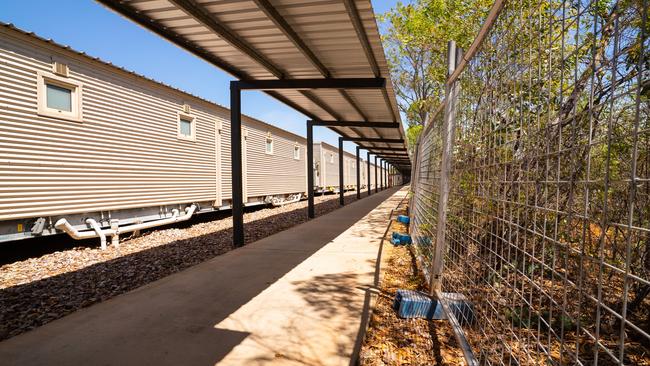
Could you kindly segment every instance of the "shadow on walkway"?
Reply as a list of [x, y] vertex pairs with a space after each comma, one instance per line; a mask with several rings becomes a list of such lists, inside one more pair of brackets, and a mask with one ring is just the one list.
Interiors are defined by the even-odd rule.
[[[0, 291], [0, 306], [3, 310], [0, 324], [6, 324], [8, 319], [18, 317], [34, 326], [51, 321], [46, 309], [65, 303], [70, 297], [79, 299], [79, 306], [67, 309], [68, 313], [96, 302], [101, 302], [29, 332], [0, 343], [0, 357], [4, 364], [38, 365], [99, 364], [137, 365], [146, 364], [181, 364], [214, 365], [250, 334], [249, 333], [215, 328], [217, 324], [347, 229], [397, 190], [390, 189], [298, 226], [266, 238], [236, 250], [225, 248], [216, 252], [211, 249], [211, 242], [231, 237], [231, 229], [210, 234], [191, 243], [182, 240], [72, 272]], [[336, 285], [336, 279], [313, 280], [331, 288], [311, 289], [327, 293]], [[313, 297], [313, 305], [322, 308], [324, 313], [333, 311], [317, 297]], [[188, 250], [195, 259], [192, 263], [178, 262], [181, 255], [188, 256]], [[104, 283], [121, 284], [110, 288], [102, 287]], [[193, 267], [168, 277], [168, 275], [195, 264]], [[128, 294], [103, 301], [116, 295], [131, 290]], [[48, 288], [57, 288], [57, 293], [49, 292]], [[318, 229], [326, 222], [327, 230]]]

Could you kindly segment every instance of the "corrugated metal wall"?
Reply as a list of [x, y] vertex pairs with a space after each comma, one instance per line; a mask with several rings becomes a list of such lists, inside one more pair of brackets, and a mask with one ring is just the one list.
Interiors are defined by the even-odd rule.
[[344, 158], [344, 185], [349, 187], [356, 186], [356, 156], [345, 151]]
[[335, 148], [325, 143], [321, 143], [322, 158], [325, 162], [320, 165], [323, 167], [324, 171], [323, 175], [325, 179], [324, 184], [325, 187], [333, 186], [334, 187], [338, 187], [339, 183], [338, 164], [338, 148]]
[[[256, 196], [305, 192], [306, 184], [305, 164], [306, 154], [306, 141], [278, 128], [262, 125], [248, 120], [243, 122], [248, 129], [247, 146], [247, 177], [248, 197]], [[273, 142], [273, 153], [268, 155], [265, 151], [267, 135], [271, 137]], [[300, 146], [300, 159], [294, 159], [294, 146]]]
[[[189, 100], [181, 93], [163, 92], [154, 83], [142, 82], [137, 84], [115, 74], [110, 68], [67, 56], [54, 49], [31, 43], [27, 38], [17, 39], [0, 32], [0, 114], [0, 219], [17, 218], [111, 209], [139, 207], [182, 202], [212, 201], [216, 199], [215, 130], [215, 120], [206, 103]], [[70, 65], [70, 79], [83, 83], [83, 123], [37, 116], [37, 71], [50, 72], [53, 58]], [[190, 104], [197, 121], [196, 142], [177, 139], [177, 114], [185, 103]]]
[[[199, 202], [221, 204], [221, 200], [231, 198], [231, 175], [229, 111], [225, 108], [45, 42], [6, 28], [0, 28], [0, 220]], [[305, 164], [305, 139], [247, 117], [242, 118], [247, 129], [250, 149], [246, 155], [250, 174], [247, 188], [249, 196], [304, 192], [306, 187]], [[37, 112], [37, 72], [51, 73], [53, 60], [69, 65], [69, 79], [83, 84], [83, 123], [41, 116]], [[177, 119], [184, 104], [190, 105], [192, 115], [196, 117], [196, 141], [190, 141], [177, 138]], [[276, 154], [261, 156], [264, 152], [263, 136], [269, 131], [274, 135]], [[293, 147], [297, 141], [301, 146], [301, 160], [293, 160]]]

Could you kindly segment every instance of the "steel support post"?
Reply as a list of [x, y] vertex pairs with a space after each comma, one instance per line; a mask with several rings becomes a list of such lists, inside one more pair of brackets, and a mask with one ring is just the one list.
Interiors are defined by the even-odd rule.
[[313, 136], [313, 123], [310, 119], [306, 124], [307, 128], [307, 178], [308, 212], [308, 218], [315, 218], [314, 191], [314, 171]]
[[375, 175], [374, 177], [375, 189], [375, 193], [378, 193], [378, 158], [376, 155], [374, 158], [374, 171]]
[[391, 165], [387, 163], [386, 166], [386, 184], [387, 188], [390, 188], [391, 186], [390, 166]]
[[379, 184], [380, 190], [383, 190], [384, 188], [384, 171], [383, 169], [384, 161], [382, 158], [379, 162]]
[[386, 189], [389, 188], [388, 179], [389, 175], [388, 174], [388, 163], [386, 160], [384, 163], [384, 185]]
[[[416, 192], [416, 187], [418, 180], [418, 175], [417, 177], [418, 171], [419, 143], [419, 137], [418, 139], [413, 150], [413, 164], [411, 172], [411, 177], [410, 181], [411, 185], [410, 190], [412, 192]], [[402, 174], [403, 178], [403, 182], [404, 180], [404, 174]]]
[[371, 171], [370, 164], [370, 152], [367, 152], [367, 192], [369, 197], [372, 193], [371, 192], [371, 179], [370, 175]]
[[339, 151], [339, 157], [338, 161], [339, 165], [339, 202], [342, 207], [345, 204], [344, 199], [344, 176], [343, 161], [344, 163], [343, 154], [344, 154], [343, 147], [343, 137], [339, 137], [338, 143]]
[[[435, 250], [432, 260], [432, 266], [430, 282], [430, 294], [433, 295], [437, 291], [441, 291], [442, 275], [444, 264], [444, 256], [446, 249], [446, 244], [445, 235], [447, 215], [447, 207], [449, 192], [449, 176], [451, 168], [451, 156], [453, 148], [455, 119], [455, 109], [458, 87], [458, 83], [454, 82], [446, 85], [445, 96], [446, 103], [445, 105], [442, 129], [442, 153], [440, 171], [440, 179], [437, 226]], [[451, 41], [448, 44], [448, 77], [452, 75], [458, 62], [462, 59], [462, 55], [457, 54], [455, 42]]]
[[231, 132], [231, 166], [232, 176], [231, 180], [232, 184], [232, 208], [233, 230], [233, 246], [240, 247], [244, 245], [243, 201], [243, 189], [242, 185], [243, 179], [242, 175], [243, 171], [242, 166], [242, 140], [241, 117], [241, 90], [236, 83], [231, 82], [230, 87]]
[[381, 165], [382, 170], [381, 171], [381, 184], [382, 190], [385, 190], [386, 188], [386, 178], [385, 169], [386, 161], [384, 160], [382, 160]]
[[383, 158], [379, 160], [379, 185], [380, 191], [384, 190], [383, 170], [383, 167], [384, 159]]
[[360, 148], [358, 145], [356, 148], [356, 193], [357, 199], [361, 199], [361, 192], [360, 181], [361, 183], [360, 174]]

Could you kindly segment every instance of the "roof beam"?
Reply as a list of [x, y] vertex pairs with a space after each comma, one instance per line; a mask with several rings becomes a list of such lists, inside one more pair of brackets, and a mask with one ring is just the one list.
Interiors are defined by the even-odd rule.
[[160, 36], [173, 42], [179, 46], [196, 55], [208, 62], [220, 68], [230, 74], [238, 78], [247, 78], [248, 75], [238, 70], [225, 61], [200, 47], [196, 46], [186, 39], [172, 32], [165, 26], [143, 14], [127, 3], [122, 1], [106, 0], [96, 0], [106, 7], [120, 14], [127, 14], [131, 19], [141, 26], [155, 33]]
[[[331, 72], [320, 60], [303, 40], [286, 21], [282, 16], [268, 0], [253, 0], [261, 11], [273, 22], [304, 56], [319, 72], [325, 78], [331, 78]], [[365, 114], [357, 103], [352, 98], [346, 90], [339, 89], [338, 92], [353, 108], [363, 120], [368, 120]], [[315, 103], [328, 112], [332, 116], [339, 119], [337, 115], [324, 108], [325, 103]], [[302, 94], [313, 101], [316, 96], [311, 92], [309, 96], [305, 93]], [[356, 133], [361, 135], [356, 129], [351, 129]], [[381, 136], [377, 130], [373, 130], [377, 135]]]
[[353, 0], [344, 0], [343, 2], [354, 28], [365, 54], [368, 61], [372, 69], [372, 71], [375, 77], [381, 77], [381, 72], [375, 56], [373, 52], [368, 38], [364, 28], [357, 9], [355, 4]]
[[[250, 79], [250, 75], [242, 71], [235, 68], [230, 64], [202, 48], [196, 46], [186, 39], [178, 35], [170, 30], [165, 26], [155, 21], [144, 15], [136, 9], [124, 2], [111, 0], [97, 0], [110, 9], [119, 13], [124, 14], [141, 26], [173, 42], [181, 47], [203, 59], [209, 63], [216, 66], [239, 79]], [[280, 94], [272, 91], [263, 91], [267, 94], [309, 117], [313, 119], [318, 119], [317, 117]], [[321, 101], [312, 100], [305, 92], [301, 92], [315, 104], [336, 119], [336, 117], [328, 112], [329, 108]], [[221, 34], [216, 35], [221, 36]]]
[[378, 138], [348, 138], [347, 141], [356, 142], [368, 142], [389, 143], [402, 143], [405, 141], [402, 139], [398, 139]]
[[[303, 40], [286, 21], [282, 16], [268, 0], [253, 0], [261, 11], [272, 21], [305, 57], [319, 72], [324, 78], [329, 78], [332, 76], [330, 71], [320, 60]], [[362, 118], [364, 121], [368, 119], [365, 114], [347, 91], [339, 89], [339, 93], [353, 108]], [[374, 132], [379, 135], [378, 131]]]
[[399, 122], [379, 122], [357, 121], [349, 121], [341, 120], [333, 121], [315, 120], [311, 122], [316, 126], [327, 126], [350, 127], [360, 127], [383, 128], [399, 128]]
[[407, 151], [407, 149], [405, 148], [385, 147], [381, 147], [377, 148], [362, 146], [364, 145], [359, 145], [362, 149], [370, 151], [370, 150], [375, 151], [381, 152], [384, 151]]
[[[263, 55], [257, 51], [234, 32], [215, 19], [212, 14], [205, 11], [193, 0], [168, 0], [174, 5], [187, 14], [200, 22], [206, 27], [232, 46], [261, 65], [273, 75], [279, 79], [283, 79], [287, 76], [286, 72], [269, 60]], [[313, 94], [301, 91], [302, 94], [331, 116], [337, 119], [337, 115], [331, 113], [331, 109], [327, 104], [320, 100], [316, 101]], [[247, 79], [244, 77], [238, 77], [241, 79]], [[275, 92], [274, 96], [280, 95]], [[284, 101], [288, 100], [284, 97]]]
[[387, 157], [398, 158], [402, 158], [409, 159], [408, 155], [395, 153], [379, 153], [378, 155], [384, 156]]
[[259, 9], [265, 13], [265, 14], [284, 34], [296, 47], [312, 64], [325, 78], [329, 78], [331, 76], [330, 72], [292, 28], [278, 12], [269, 2], [268, 0], [254, 0]]
[[236, 81], [240, 89], [245, 90], [278, 90], [282, 89], [301, 90], [324, 89], [379, 89], [384, 87], [386, 82], [385, 78], [328, 78], [326, 79], [295, 79], [273, 80], [242, 80]]
[[167, 0], [171, 3], [184, 12], [198, 21], [216, 34], [222, 39], [261, 65], [276, 77], [280, 79], [285, 78], [285, 73], [278, 67], [261, 54], [255, 50], [255, 48], [244, 41], [233, 32], [215, 19], [212, 14], [207, 12], [192, 0]]
[[[370, 66], [375, 77], [382, 77], [381, 72], [364, 27], [356, 6], [353, 0], [343, 0], [344, 4], [349, 17], [352, 23]], [[396, 122], [398, 119], [389, 97], [386, 88], [382, 92], [386, 104]]]

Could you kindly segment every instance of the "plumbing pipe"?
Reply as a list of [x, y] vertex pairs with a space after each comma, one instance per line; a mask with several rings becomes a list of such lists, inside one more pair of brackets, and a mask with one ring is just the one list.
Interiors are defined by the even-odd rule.
[[90, 225], [98, 236], [99, 236], [101, 245], [101, 249], [104, 250], [106, 249], [106, 235], [103, 233], [101, 228], [97, 222], [93, 219], [89, 217], [86, 221], [86, 223]]
[[55, 228], [64, 232], [74, 239], [78, 240], [97, 237], [99, 236], [103, 241], [102, 249], [105, 249], [105, 237], [119, 235], [122, 233], [130, 232], [179, 222], [188, 220], [192, 217], [197, 207], [194, 203], [190, 206], [185, 208], [185, 214], [179, 217], [179, 211], [176, 209], [172, 210], [172, 217], [143, 223], [130, 225], [113, 229], [101, 229], [97, 223], [93, 220], [97, 226], [97, 229], [89, 220], [85, 221], [92, 226], [94, 230], [79, 231], [72, 226], [65, 218], [60, 219], [54, 224]]
[[296, 196], [295, 194], [295, 198], [287, 201], [281, 201], [279, 202], [275, 200], [275, 199], [271, 202], [274, 207], [279, 207], [288, 204], [299, 202], [302, 196], [301, 194], [297, 194]]

